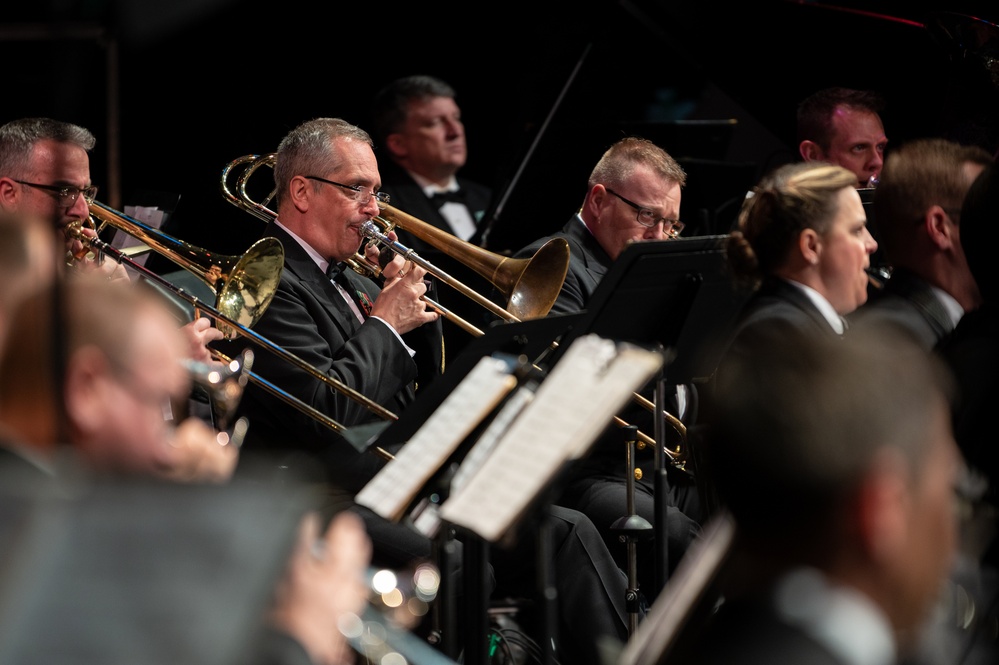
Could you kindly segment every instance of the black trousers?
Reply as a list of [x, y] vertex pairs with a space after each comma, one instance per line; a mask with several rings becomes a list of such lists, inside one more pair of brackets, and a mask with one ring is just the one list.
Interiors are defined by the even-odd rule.
[[[615, 561], [594, 524], [584, 514], [559, 506], [550, 506], [547, 520], [550, 558], [539, 562], [538, 525], [530, 523], [522, 525], [519, 536], [511, 547], [492, 545], [488, 548], [488, 560], [493, 578], [486, 581], [494, 598], [525, 598], [539, 601], [539, 566], [548, 565], [556, 593], [555, 605], [557, 618], [554, 636], [542, 635], [543, 616], [531, 615], [538, 623], [527, 628], [537, 640], [555, 636], [557, 656], [561, 662], [588, 665], [602, 665], [599, 655], [599, 645], [607, 639], [622, 644], [628, 639], [628, 612], [626, 604], [627, 576]], [[364, 519], [373, 543], [375, 565], [404, 566], [418, 560], [432, 560], [434, 548], [431, 540], [407, 525], [388, 521], [362, 507], [355, 507]]]

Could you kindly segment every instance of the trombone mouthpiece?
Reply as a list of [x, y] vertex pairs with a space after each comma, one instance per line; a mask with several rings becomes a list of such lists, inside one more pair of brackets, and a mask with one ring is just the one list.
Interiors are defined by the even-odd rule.
[[373, 221], [369, 220], [361, 224], [360, 231], [363, 236], [369, 239], [377, 239], [380, 234], [377, 225]]

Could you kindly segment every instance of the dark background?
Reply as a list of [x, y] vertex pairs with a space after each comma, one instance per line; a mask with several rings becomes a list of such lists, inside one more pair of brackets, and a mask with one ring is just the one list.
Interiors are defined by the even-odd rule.
[[166, 230], [189, 243], [225, 254], [241, 254], [259, 235], [263, 222], [227, 203], [219, 193], [222, 167], [240, 155], [273, 151], [288, 129], [313, 116], [339, 116], [367, 128], [367, 103], [379, 87], [402, 74], [429, 73], [448, 80], [457, 90], [467, 130], [471, 156], [463, 174], [494, 186], [504, 204], [490, 227], [489, 250], [510, 251], [561, 227], [581, 203], [589, 170], [610, 142], [628, 133], [649, 136], [681, 160], [690, 175], [680, 211], [692, 234], [727, 231], [741, 196], [763, 172], [794, 157], [794, 105], [814, 90], [831, 85], [877, 89], [888, 99], [884, 118], [890, 146], [918, 136], [942, 135], [996, 150], [997, 85], [988, 67], [999, 50], [994, 41], [999, 9], [989, 2], [741, 2], [638, 0], [632, 2], [368, 3], [183, 0], [168, 3], [139, 0], [42, 0], [10, 9], [0, 31], [0, 53], [6, 62], [0, 120], [43, 114], [85, 125], [99, 137], [91, 168], [101, 201], [113, 207], [179, 200]]

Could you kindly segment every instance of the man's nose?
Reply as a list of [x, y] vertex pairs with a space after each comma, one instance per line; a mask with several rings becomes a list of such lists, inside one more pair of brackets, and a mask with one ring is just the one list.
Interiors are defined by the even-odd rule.
[[665, 231], [665, 222], [660, 222], [646, 229], [642, 239], [649, 240], [662, 240], [666, 239], [667, 235]]
[[89, 209], [89, 205], [81, 193], [76, 198], [68, 210], [69, 215], [75, 219], [83, 220], [89, 217], [90, 212]]

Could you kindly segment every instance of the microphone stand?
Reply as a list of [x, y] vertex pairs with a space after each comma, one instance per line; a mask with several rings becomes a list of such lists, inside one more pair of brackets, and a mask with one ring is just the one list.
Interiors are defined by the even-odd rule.
[[504, 208], [512, 192], [528, 163], [554, 115], [579, 71], [582, 64], [592, 47], [592, 43], [588, 43], [553, 105], [520, 164], [484, 224], [480, 225], [480, 230], [470, 238], [470, 242], [483, 248], [487, 248], [489, 235], [502, 214]]

